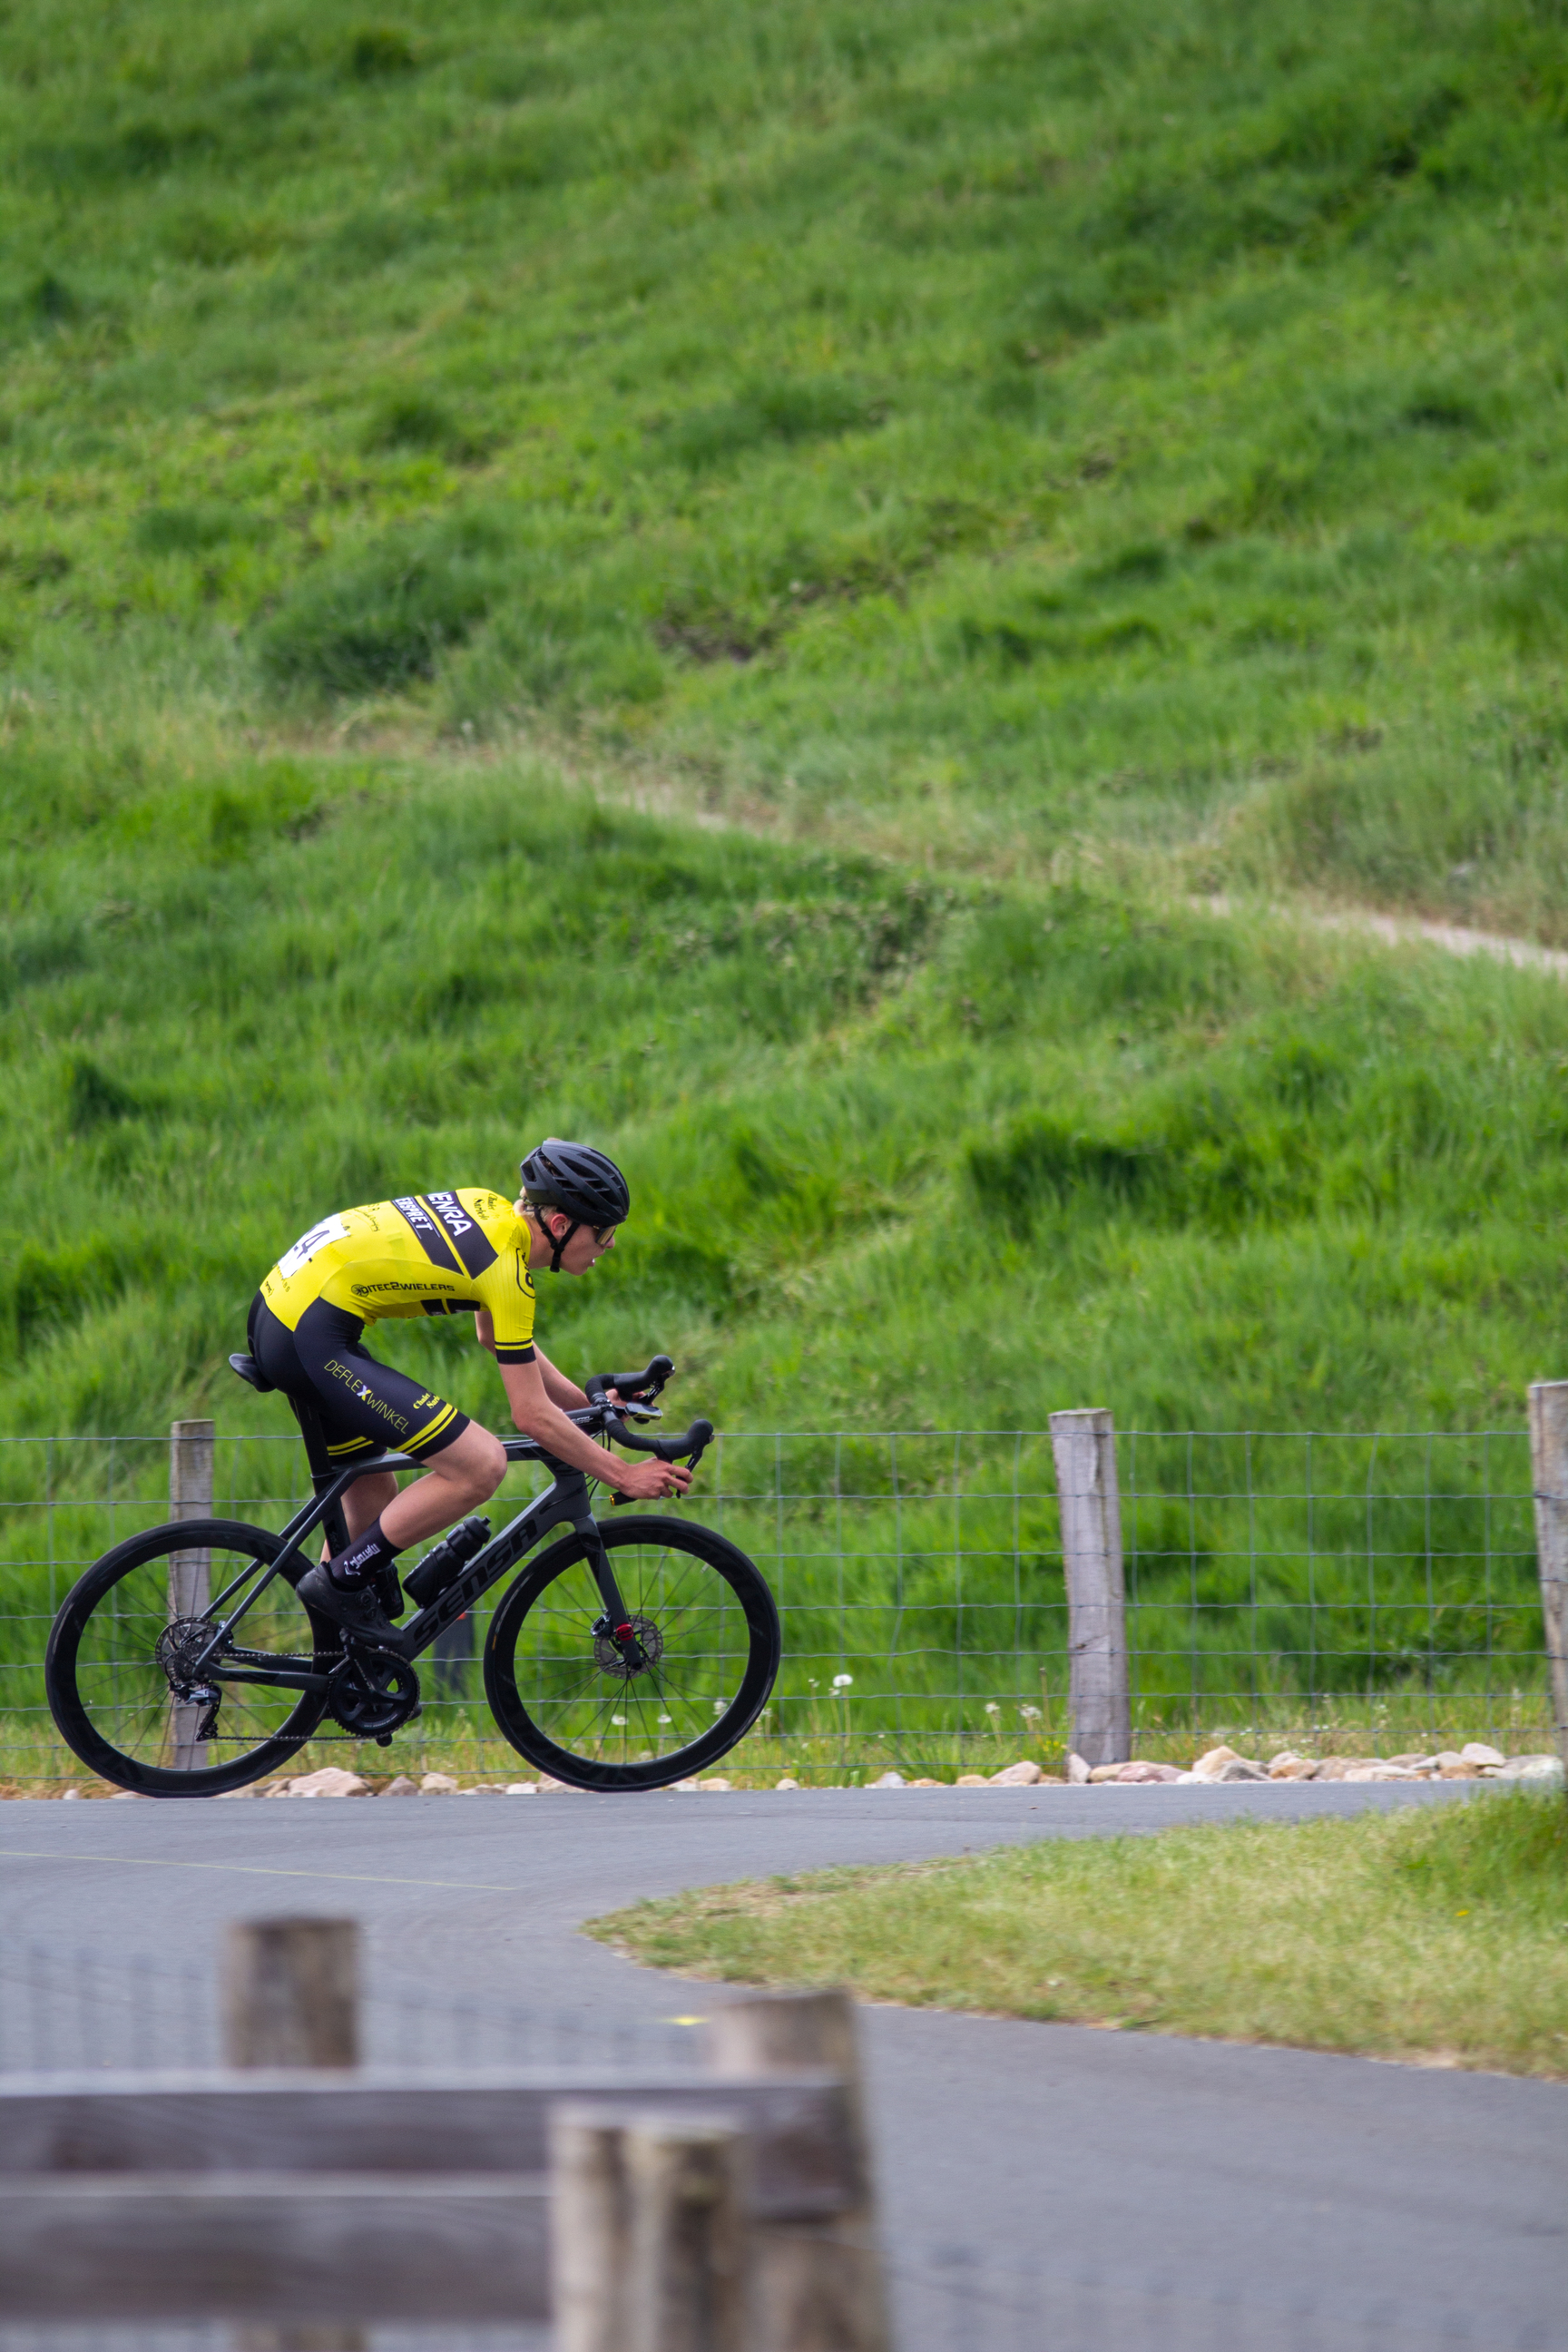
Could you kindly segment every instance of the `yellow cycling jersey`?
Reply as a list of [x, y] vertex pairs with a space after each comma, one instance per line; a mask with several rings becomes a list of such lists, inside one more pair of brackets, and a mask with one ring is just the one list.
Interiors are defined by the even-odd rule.
[[352, 1209], [322, 1220], [292, 1246], [265, 1277], [260, 1292], [274, 1315], [292, 1332], [309, 1307], [320, 1298], [367, 1321], [489, 1308], [493, 1320], [496, 1357], [500, 1363], [531, 1361], [535, 1298], [529, 1268], [529, 1230], [510, 1202], [483, 1188], [432, 1192]]

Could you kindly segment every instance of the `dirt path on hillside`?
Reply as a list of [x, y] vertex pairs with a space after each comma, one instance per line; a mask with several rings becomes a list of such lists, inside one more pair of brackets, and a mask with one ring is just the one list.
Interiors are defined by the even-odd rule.
[[[1568, 951], [1551, 949], [1531, 940], [1423, 918], [1396, 916], [1368, 909], [1321, 909], [1285, 902], [1268, 910], [1315, 929], [1373, 938], [1393, 947], [1424, 943], [1458, 957], [1480, 957], [1518, 968], [1548, 972], [1558, 978], [1568, 978]], [[1193, 899], [1194, 908], [1224, 918], [1243, 911], [1222, 894]]]

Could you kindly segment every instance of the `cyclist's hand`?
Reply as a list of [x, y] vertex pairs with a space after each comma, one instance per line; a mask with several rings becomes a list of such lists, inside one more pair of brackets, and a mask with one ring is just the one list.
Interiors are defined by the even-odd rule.
[[692, 1473], [685, 1465], [649, 1461], [635, 1465], [616, 1464], [613, 1483], [618, 1495], [625, 1499], [655, 1500], [685, 1494], [690, 1484]]

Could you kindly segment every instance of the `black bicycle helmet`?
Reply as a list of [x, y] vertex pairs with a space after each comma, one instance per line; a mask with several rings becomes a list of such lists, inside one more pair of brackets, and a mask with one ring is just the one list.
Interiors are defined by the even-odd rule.
[[614, 1161], [593, 1147], [549, 1137], [520, 1163], [523, 1199], [531, 1207], [563, 1210], [574, 1222], [558, 1242], [552, 1236], [552, 1272], [559, 1272], [562, 1254], [581, 1223], [599, 1229], [623, 1223], [630, 1212], [630, 1196], [626, 1179]]

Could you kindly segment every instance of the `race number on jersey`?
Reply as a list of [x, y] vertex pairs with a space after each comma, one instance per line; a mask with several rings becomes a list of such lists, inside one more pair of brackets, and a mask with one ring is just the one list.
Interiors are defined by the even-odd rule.
[[347, 1237], [350, 1229], [346, 1218], [333, 1216], [318, 1224], [294, 1244], [279, 1262], [279, 1271], [285, 1279], [291, 1278], [321, 1249], [333, 1242]]

